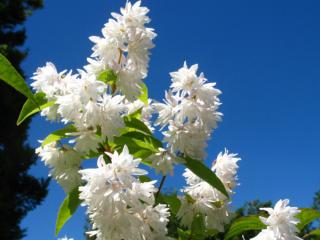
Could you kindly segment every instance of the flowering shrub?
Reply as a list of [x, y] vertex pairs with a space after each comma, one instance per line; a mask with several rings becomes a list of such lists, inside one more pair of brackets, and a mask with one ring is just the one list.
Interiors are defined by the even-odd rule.
[[[230, 224], [232, 214], [229, 208], [234, 189], [238, 184], [237, 174], [239, 157], [226, 149], [218, 155], [210, 168], [206, 167], [203, 160], [206, 156], [207, 143], [222, 116], [219, 110], [220, 103], [219, 96], [221, 92], [215, 87], [215, 83], [208, 82], [203, 73], [198, 74], [198, 64], [188, 67], [187, 62], [178, 70], [170, 73], [172, 83], [162, 103], [150, 99], [144, 80], [147, 76], [150, 51], [154, 46], [153, 41], [156, 35], [153, 29], [146, 26], [150, 21], [147, 8], [142, 6], [139, 0], [134, 4], [127, 2], [120, 14], [112, 12], [112, 16], [102, 29], [102, 36], [92, 36], [93, 52], [86, 66], [76, 72], [66, 71], [59, 72], [53, 63], [48, 63], [34, 72], [32, 85], [35, 95], [31, 92], [22, 79], [2, 55], [0, 77], [28, 97], [18, 119], [18, 124], [28, 117], [38, 112], [49, 120], [64, 123], [65, 127], [54, 132], [45, 138], [36, 152], [50, 169], [50, 174], [61, 186], [67, 195], [59, 211], [56, 228], [56, 235], [79, 205], [85, 206], [93, 229], [87, 234], [101, 240], [113, 239], [203, 239], [214, 236], [220, 232], [226, 232], [225, 239], [230, 239], [250, 230], [262, 230], [254, 239], [275, 240], [290, 240], [299, 239], [298, 234], [301, 229], [320, 215], [317, 211], [309, 209], [300, 210], [289, 206], [289, 200], [279, 200], [275, 207], [262, 209], [262, 217], [252, 216], [239, 219]], [[187, 183], [178, 194], [167, 195], [160, 193], [167, 174], [174, 174], [174, 167], [177, 163], [187, 166], [183, 176]], [[147, 168], [154, 168], [157, 173], [163, 176], [158, 189], [155, 181], [147, 177]], [[82, 161], [97, 159], [97, 168], [81, 169]], [[168, 233], [167, 226], [173, 218], [178, 220], [176, 231]], [[162, 142], [154, 136], [156, 131], [161, 131], [163, 138]]]

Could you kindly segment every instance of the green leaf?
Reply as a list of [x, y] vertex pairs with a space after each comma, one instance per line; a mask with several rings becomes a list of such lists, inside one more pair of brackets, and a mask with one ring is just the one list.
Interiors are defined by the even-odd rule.
[[126, 145], [129, 149], [131, 154], [132, 154], [140, 150], [140, 148], [147, 150], [148, 150], [151, 152], [155, 153], [158, 151], [154, 147], [150, 142], [137, 139], [124, 136], [120, 136], [118, 137], [114, 137], [114, 141], [113, 141], [115, 145], [114, 148], [117, 150], [122, 150], [123, 146]]
[[152, 145], [154, 147], [151, 149], [157, 150], [157, 149], [162, 147], [162, 142], [158, 140], [158, 139], [151, 135], [147, 135], [141, 132], [135, 131], [130, 131], [132, 132], [127, 132], [121, 135], [121, 136], [126, 137], [137, 139], [143, 141]]
[[141, 86], [141, 90], [142, 94], [140, 95], [138, 99], [141, 100], [144, 104], [148, 105], [148, 89], [146, 85], [146, 84], [143, 83], [139, 86]]
[[96, 78], [99, 80], [107, 84], [113, 84], [115, 83], [117, 79], [117, 75], [115, 73], [112, 69], [107, 69], [109, 70], [106, 70], [100, 73], [98, 77]]
[[135, 113], [130, 114], [130, 117], [138, 119], [141, 119], [142, 108], [139, 109], [134, 112]]
[[261, 222], [261, 221], [258, 216], [245, 216], [247, 217], [242, 217], [234, 221], [226, 234], [224, 239], [227, 240], [239, 235], [246, 231], [255, 230], [261, 230], [267, 227]]
[[314, 209], [306, 208], [302, 208], [300, 213], [296, 215], [296, 218], [300, 220], [301, 221], [297, 224], [297, 228], [300, 230], [301, 230], [305, 227], [310, 223], [317, 219], [318, 218], [320, 218], [320, 212]]
[[313, 230], [302, 237], [305, 239], [309, 237], [316, 236], [317, 238], [315, 239], [320, 239], [320, 229], [317, 229]]
[[55, 142], [61, 140], [61, 139], [70, 137], [69, 133], [77, 132], [77, 130], [75, 126], [73, 125], [67, 125], [65, 128], [57, 130], [48, 135], [43, 141], [42, 144], [42, 146], [44, 146], [52, 142]]
[[24, 79], [23, 78], [11, 64], [5, 56], [0, 53], [0, 79], [7, 83], [9, 85], [17, 90], [28, 98], [32, 99], [35, 103], [35, 100], [33, 94], [27, 85]]
[[[55, 102], [53, 101], [48, 102], [44, 93], [39, 92], [34, 95], [35, 101], [28, 99], [27, 100], [24, 104], [21, 110], [17, 121], [17, 125], [19, 125], [26, 119], [30, 116], [48, 107], [53, 106]], [[36, 100], [36, 104], [35, 102]]]
[[123, 151], [122, 150], [125, 144], [128, 148], [130, 153], [131, 154], [136, 158], [141, 158], [143, 163], [149, 166], [150, 166], [152, 165], [151, 161], [148, 157], [158, 152], [160, 147], [162, 147], [162, 143], [157, 139], [151, 135], [147, 135], [141, 132], [137, 131], [132, 131], [130, 132], [125, 132], [125, 133], [118, 137], [114, 137], [113, 141], [111, 144], [112, 149], [119, 151]]
[[147, 176], [145, 175], [141, 175], [143, 176], [139, 176], [139, 177], [140, 182], [144, 183], [142, 182], [149, 182], [153, 180], [151, 179]]
[[225, 188], [225, 187], [221, 181], [216, 175], [213, 171], [203, 164], [201, 161], [193, 159], [189, 157], [186, 157], [185, 160], [185, 166], [191, 170], [192, 172], [205, 181], [218, 190], [222, 193], [227, 197], [229, 198], [228, 194]]
[[81, 202], [79, 198], [79, 192], [77, 187], [76, 189], [75, 189], [69, 193], [62, 203], [61, 205], [57, 216], [55, 233], [56, 235], [57, 236], [61, 229], [64, 225], [71, 217], [74, 214]]
[[140, 120], [129, 115], [129, 116], [124, 117], [124, 122], [127, 128], [129, 128], [125, 130], [127, 131], [131, 131], [130, 129], [136, 130], [140, 131], [149, 135], [153, 135], [152, 134], [149, 128]]
[[151, 155], [157, 152], [158, 151], [154, 147], [150, 142], [137, 139], [129, 137], [121, 136], [119, 137], [114, 137], [113, 143], [112, 144], [112, 148], [113, 150], [122, 151], [124, 144], [128, 147], [130, 154], [131, 154], [136, 158], [141, 158], [142, 160], [141, 162], [149, 166], [151, 166], [152, 165], [150, 159], [146, 159]]

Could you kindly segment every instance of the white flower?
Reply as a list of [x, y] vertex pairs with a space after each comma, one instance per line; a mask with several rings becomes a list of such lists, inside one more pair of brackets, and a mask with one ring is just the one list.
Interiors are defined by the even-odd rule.
[[100, 108], [101, 108], [99, 117], [102, 135], [108, 137], [108, 139], [112, 140], [114, 136], [118, 135], [120, 130], [124, 127], [123, 116], [126, 112], [127, 108], [123, 103], [124, 96], [117, 95], [113, 97], [110, 95], [104, 94], [101, 99], [101, 101], [99, 104]]
[[141, 7], [141, 1], [137, 1], [133, 6], [130, 2], [127, 2], [125, 8], [120, 8], [121, 15], [116, 13], [112, 13], [112, 16], [118, 20], [120, 22], [127, 27], [135, 27], [133, 28], [140, 27], [144, 27], [145, 24], [150, 22], [150, 20], [148, 16], [145, 15], [150, 11], [147, 7]]
[[[49, 101], [56, 101], [57, 97], [62, 96], [68, 93], [69, 87], [71, 85], [76, 81], [77, 75], [72, 75], [72, 72], [66, 73], [66, 71], [61, 71], [63, 72], [58, 73], [56, 68], [53, 63], [48, 62], [45, 66], [37, 69], [32, 78], [35, 81], [31, 85], [37, 92], [41, 92], [45, 94], [45, 98]], [[42, 116], [46, 116], [48, 120], [57, 120], [59, 117], [58, 112], [57, 114], [58, 106], [54, 104], [53, 106], [46, 108], [40, 112]]]
[[207, 145], [207, 140], [208, 136], [201, 126], [196, 125], [192, 124], [183, 124], [177, 121], [170, 121], [170, 126], [169, 124], [168, 130], [163, 132], [164, 137], [164, 141], [167, 142], [171, 152], [176, 153], [183, 153], [193, 158], [200, 160], [205, 159], [206, 155], [205, 149]]
[[73, 238], [69, 238], [66, 236], [65, 236], [61, 238], [58, 238], [58, 240], [75, 240]]
[[43, 67], [38, 68], [31, 79], [36, 80], [30, 85], [38, 92], [44, 92], [47, 96], [51, 98], [54, 97], [55, 93], [58, 89], [56, 88], [62, 78], [62, 75], [67, 71], [64, 71], [59, 74], [54, 64], [50, 62], [47, 62], [45, 66]]
[[81, 157], [78, 152], [77, 152], [69, 146], [65, 145], [61, 147], [57, 147], [57, 143], [54, 142], [38, 148], [37, 147], [36, 152], [41, 158], [44, 163], [51, 168], [50, 175], [57, 180], [57, 181], [63, 188], [67, 193], [73, 190], [80, 185], [81, 180], [78, 171], [80, 167], [81, 163]]
[[236, 175], [237, 173], [238, 167], [237, 162], [241, 159], [236, 155], [238, 154], [229, 154], [227, 149], [226, 151], [226, 148], [224, 153], [220, 152], [213, 164], [212, 169], [223, 183], [224, 183], [226, 188], [232, 193], [231, 188], [232, 189], [237, 185], [236, 181], [238, 180]]
[[94, 152], [96, 152], [97, 148], [99, 147], [99, 143], [103, 142], [103, 139], [97, 136], [97, 130], [95, 129], [86, 129], [82, 130], [79, 128], [78, 127], [78, 132], [72, 133], [70, 133], [70, 136], [75, 136], [76, 138], [71, 140], [70, 143], [75, 143], [74, 149], [77, 151], [82, 153], [85, 154], [90, 152], [90, 150]]
[[116, 84], [117, 86], [117, 91], [120, 92], [125, 95], [127, 99], [131, 101], [135, 100], [135, 98], [141, 94], [141, 88], [140, 86], [142, 82], [142, 75], [134, 69], [126, 68], [119, 70], [118, 72], [118, 76]]
[[171, 88], [175, 91], [181, 91], [184, 93], [190, 93], [195, 89], [199, 88], [201, 82], [197, 76], [196, 73], [198, 69], [198, 64], [194, 64], [189, 69], [185, 61], [184, 64], [182, 68], [175, 72], [171, 72], [170, 75], [172, 78], [172, 83]]
[[276, 204], [274, 208], [262, 208], [260, 209], [266, 211], [270, 214], [268, 218], [260, 217], [261, 221], [268, 226], [268, 229], [273, 231], [274, 235], [276, 239], [286, 239], [284, 240], [291, 239], [301, 239], [296, 236], [298, 230], [296, 226], [299, 222], [299, 221], [295, 216], [301, 211], [297, 208], [288, 206], [290, 200], [287, 199], [283, 200], [279, 200]]
[[169, 153], [168, 150], [161, 148], [158, 149], [159, 152], [149, 157], [152, 161], [152, 165], [155, 169], [157, 173], [162, 173], [163, 175], [167, 175], [169, 172], [172, 176], [173, 174], [173, 166], [176, 161], [172, 153]]
[[155, 123], [156, 125], [160, 125], [163, 127], [167, 125], [174, 117], [176, 112], [178, 111], [177, 107], [180, 99], [180, 97], [176, 95], [173, 95], [171, 91], [167, 92], [166, 90], [165, 95], [164, 103], [154, 103], [153, 105], [155, 109], [159, 114], [158, 118]]
[[191, 171], [189, 169], [185, 169], [185, 173], [184, 171], [183, 175], [185, 178], [187, 184], [190, 185], [195, 185], [201, 182], [202, 180], [201, 178], [196, 175]]
[[81, 78], [69, 85], [69, 89], [67, 94], [58, 97], [56, 103], [59, 105], [58, 112], [62, 117], [63, 122], [74, 122], [85, 121], [85, 125], [88, 127], [93, 126], [97, 123], [96, 121], [98, 120], [96, 114], [98, 113], [97, 108], [98, 110], [97, 102], [101, 97], [107, 89], [107, 85], [100, 81], [97, 81], [94, 75], [90, 75], [84, 72], [85, 71], [80, 71], [81, 75]]

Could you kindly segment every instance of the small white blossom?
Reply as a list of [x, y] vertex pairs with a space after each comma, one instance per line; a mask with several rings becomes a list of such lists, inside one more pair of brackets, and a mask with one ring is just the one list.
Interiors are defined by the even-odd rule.
[[58, 240], [75, 240], [73, 238], [69, 238], [66, 236], [65, 236], [61, 238], [58, 238]]
[[296, 236], [298, 230], [296, 226], [299, 222], [299, 221], [295, 216], [301, 211], [297, 208], [288, 206], [290, 200], [286, 199], [284, 200], [280, 200], [275, 204], [274, 208], [261, 208], [261, 210], [267, 211], [269, 215], [269, 218], [261, 217], [260, 218], [262, 222], [267, 225], [267, 229], [263, 231], [254, 238], [252, 239], [259, 240], [269, 239], [290, 240], [300, 240], [302, 239]]

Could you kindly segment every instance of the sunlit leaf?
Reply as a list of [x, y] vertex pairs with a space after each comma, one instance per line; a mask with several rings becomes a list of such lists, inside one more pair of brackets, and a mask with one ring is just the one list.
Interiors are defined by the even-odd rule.
[[74, 125], [68, 125], [62, 129], [57, 130], [48, 135], [43, 141], [42, 144], [42, 146], [44, 146], [50, 143], [58, 141], [64, 138], [67, 138], [71, 136], [68, 134], [73, 133], [78, 131]]
[[238, 219], [233, 222], [225, 236], [225, 240], [231, 239], [236, 236], [238, 236], [247, 231], [254, 230], [261, 230], [267, 227], [260, 221], [259, 216], [245, 216], [247, 217], [242, 217]]
[[[19, 125], [26, 119], [30, 116], [35, 115], [33, 114], [37, 113], [46, 108], [54, 105], [54, 101], [52, 101], [48, 102], [45, 96], [45, 94], [40, 92], [41, 93], [37, 93], [34, 95], [35, 101], [31, 100], [32, 99], [27, 99], [23, 106], [21, 110], [17, 121], [17, 125]], [[36, 100], [36, 104], [35, 102]]]
[[79, 198], [79, 192], [77, 187], [76, 189], [75, 189], [69, 193], [62, 203], [59, 210], [57, 217], [56, 224], [55, 234], [58, 235], [61, 229], [64, 225], [71, 217], [74, 214], [81, 202]]
[[116, 82], [117, 78], [117, 76], [112, 69], [107, 69], [109, 70], [106, 70], [102, 72], [98, 75], [97, 79], [107, 84], [114, 84]]
[[318, 218], [320, 218], [320, 212], [314, 209], [306, 208], [302, 208], [300, 213], [296, 215], [296, 219], [297, 218], [301, 221], [297, 224], [297, 228], [300, 230], [301, 230], [305, 227], [310, 223], [317, 219]]
[[28, 98], [33, 100], [35, 102], [34, 96], [23, 78], [12, 65], [5, 56], [0, 53], [0, 79], [2, 80], [15, 89], [24, 95]]

